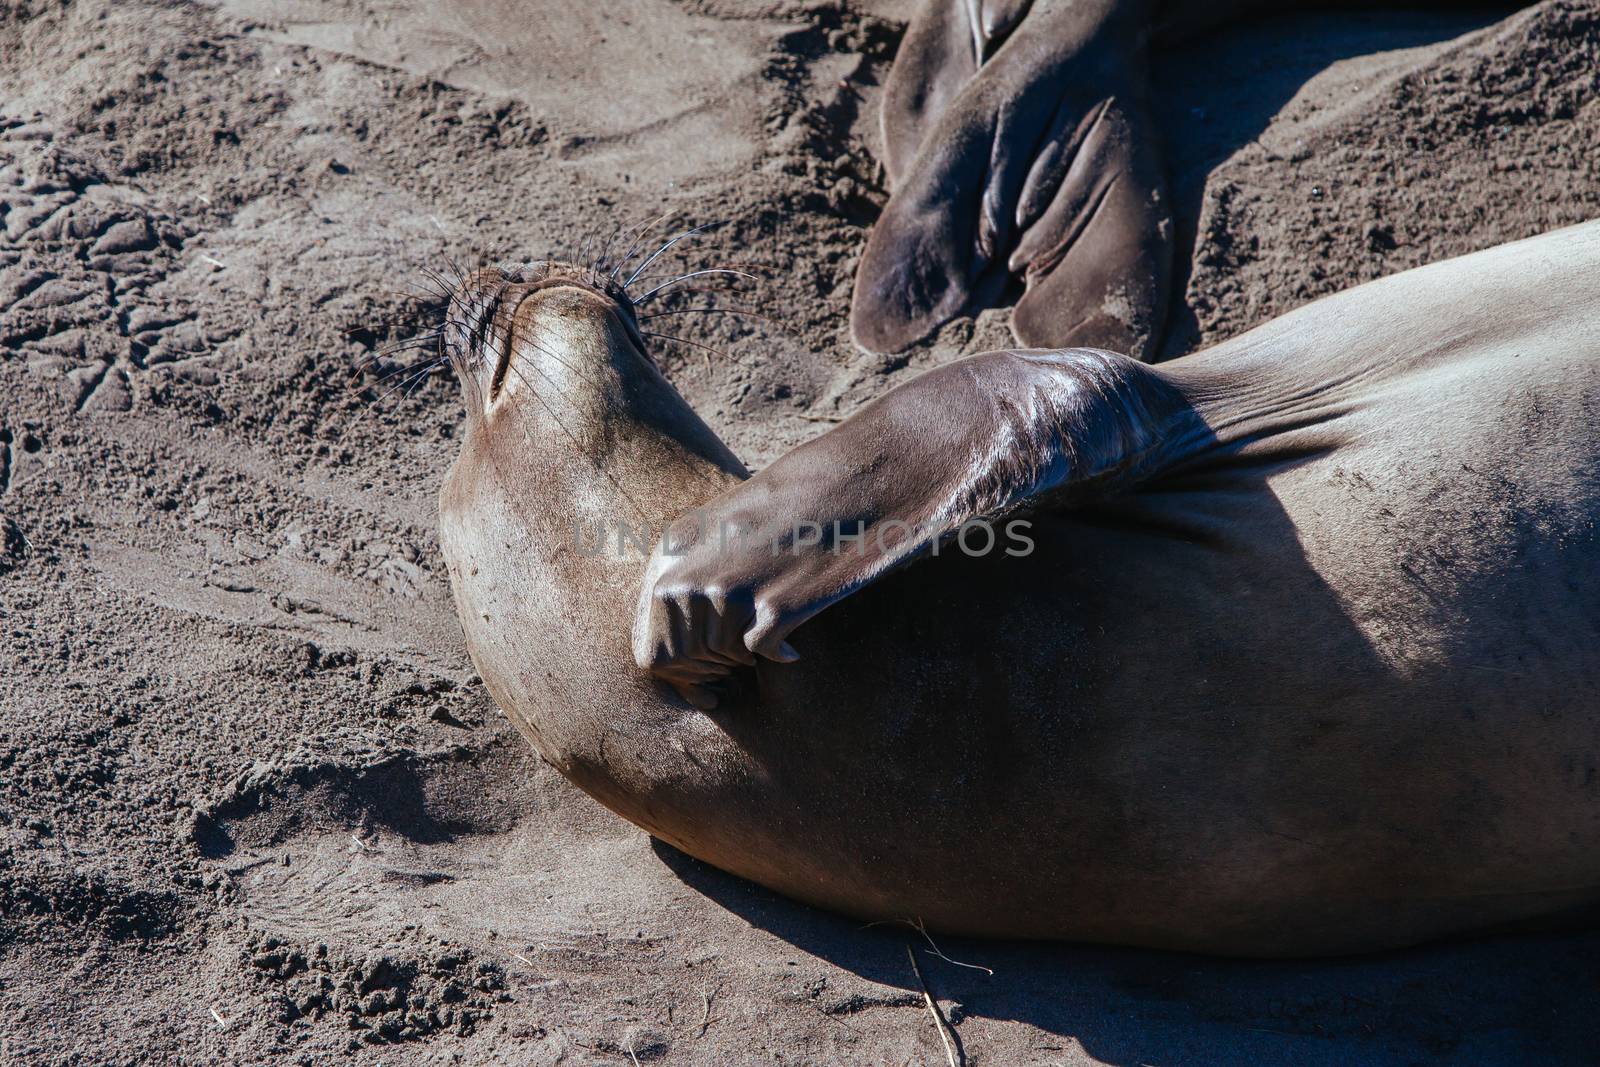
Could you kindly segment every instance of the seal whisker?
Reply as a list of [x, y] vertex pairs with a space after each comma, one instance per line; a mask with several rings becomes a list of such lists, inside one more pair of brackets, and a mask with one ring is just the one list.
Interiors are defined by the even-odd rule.
[[409, 400], [415, 389], [432, 376], [444, 365], [442, 361], [430, 361], [420, 365], [413, 364], [390, 373], [389, 377], [404, 375], [395, 384], [378, 396], [368, 402], [368, 406], [375, 406], [387, 400], [396, 392], [403, 392], [401, 400]]
[[386, 344], [372, 353], [369, 359], [378, 359], [386, 357], [395, 353], [419, 347], [437, 340], [441, 335], [441, 328], [436, 328], [413, 336]]
[[677, 214], [679, 209], [673, 208], [655, 219], [648, 226], [641, 229], [635, 236], [615, 265], [609, 275], [609, 281], [616, 282], [621, 270], [631, 257], [644, 237], [672, 215]]
[[670, 281], [658, 285], [644, 294], [633, 302], [636, 307], [641, 305], [657, 294], [671, 286], [683, 281], [697, 277], [713, 275], [727, 275], [758, 282], [762, 280], [758, 276], [739, 270], [728, 268], [708, 268], [680, 275]]
[[[416, 324], [403, 320], [387, 320], [374, 323], [364, 323], [348, 327], [342, 331], [342, 336], [348, 339], [355, 339], [358, 335], [366, 334], [375, 339], [378, 335], [392, 333], [399, 328]], [[394, 345], [405, 344], [416, 339], [417, 335], [412, 335], [399, 341], [389, 342], [384, 345], [385, 349]], [[437, 329], [437, 324], [429, 324], [427, 332], [432, 332]]]
[[452, 294], [464, 283], [468, 273], [459, 262], [447, 253], [441, 256], [454, 277], [446, 288], [446, 297]]
[[468, 292], [454, 298], [464, 312], [458, 319], [461, 328], [468, 340], [467, 356], [482, 348], [487, 340], [487, 332], [492, 325], [489, 320], [493, 317], [495, 306], [500, 296], [500, 288], [479, 293]]
[[[436, 324], [420, 333], [394, 341], [384, 347], [380, 352], [414, 345], [419, 342], [438, 337], [442, 331], [442, 324]], [[357, 331], [352, 329], [352, 333]]]
[[451, 257], [449, 253], [441, 253], [437, 255], [443, 260], [444, 271], [432, 266], [423, 267], [418, 273], [438, 287], [447, 295], [453, 293], [456, 283], [452, 278], [445, 278], [445, 269], [450, 270], [450, 274], [461, 274], [461, 269]]
[[591, 279], [596, 278], [601, 265], [604, 261], [609, 252], [609, 248], [622, 229], [622, 224], [617, 223], [607, 235], [603, 243], [599, 244], [593, 261], [589, 263], [587, 269]]
[[459, 277], [453, 282], [447, 279], [438, 271], [429, 267], [422, 268], [421, 274], [437, 287], [441, 295], [447, 300], [459, 285], [460, 279], [460, 268], [446, 256], [446, 262]]
[[345, 337], [352, 338], [364, 333], [375, 339], [380, 336], [386, 336], [413, 331], [431, 331], [440, 327], [443, 321], [443, 313], [441, 308], [420, 306], [407, 310], [403, 310], [391, 316], [383, 316], [351, 325], [343, 331]]
[[593, 261], [587, 269], [591, 282], [598, 283], [599, 274], [614, 242], [623, 230], [623, 226], [619, 223], [608, 237]]
[[412, 291], [387, 289], [375, 290], [375, 295], [388, 297], [415, 303], [437, 303], [440, 295], [430, 290], [423, 290], [412, 281]]
[[422, 385], [426, 383], [442, 365], [443, 361], [439, 359], [435, 359], [424, 365], [411, 381], [410, 386], [403, 392], [402, 401], [409, 400]]
[[697, 226], [685, 231], [670, 239], [648, 258], [644, 260], [622, 285], [621, 289], [625, 290], [658, 258], [681, 241], [689, 237], [723, 225], [733, 220], [729, 218]]
[[404, 363], [397, 367], [391, 367], [379, 373], [375, 371], [381, 359], [373, 358], [353, 368], [346, 382], [351, 383], [355, 382], [358, 378], [367, 377], [374, 382], [381, 384], [398, 373], [402, 373], [411, 369], [418, 365], [416, 361]]
[[[717, 287], [711, 286], [690, 286], [675, 289], [663, 294], [658, 300], [670, 301], [679, 297], [689, 298], [693, 295], [707, 295], [714, 298], [725, 295], [735, 295], [746, 297], [758, 295], [758, 290], [747, 288]], [[662, 307], [671, 306], [663, 303]]]
[[[574, 262], [580, 264], [585, 262], [590, 248], [593, 242], [599, 235], [600, 227], [591, 227], [587, 231]], [[593, 271], [591, 266], [590, 271], [592, 276]]]
[[447, 296], [448, 292], [438, 274], [429, 267], [425, 266], [418, 269], [418, 273], [425, 284], [420, 284], [416, 278], [407, 278], [407, 284], [414, 291], [427, 293], [432, 297]]
[[448, 309], [458, 286], [448, 281], [439, 272], [429, 268], [423, 268], [422, 274], [432, 288], [431, 298], [425, 304], [429, 311], [436, 313], [442, 323], [448, 316]]
[[408, 374], [413, 371], [425, 368], [431, 371], [442, 365], [446, 362], [446, 357], [441, 355], [429, 358], [425, 360], [409, 363], [383, 372], [375, 376], [373, 380], [378, 383], [383, 383], [398, 375]]
[[[757, 286], [744, 286], [736, 282], [717, 284], [717, 278], [705, 284], [688, 286], [676, 288], [662, 294], [657, 299], [671, 299], [691, 293], [700, 293], [716, 295], [734, 294], [742, 296], [758, 295], [760, 291]], [[635, 308], [641, 306], [639, 302], [635, 302]]]
[[[758, 280], [765, 281], [770, 278], [771, 265], [749, 261], [735, 261], [718, 263], [718, 269], [735, 269], [764, 272], [756, 275]], [[681, 268], [687, 270], [700, 269], [697, 265], [686, 263], [663, 266], [639, 276], [641, 281], [649, 281], [668, 277]], [[721, 249], [703, 249], [698, 251], [709, 254]]]
[[[709, 245], [687, 246], [669, 253], [667, 257], [669, 261], [681, 258], [686, 259], [691, 256], [703, 257], [726, 253], [748, 254], [751, 250], [744, 246], [726, 243], [720, 243]], [[768, 269], [773, 265], [750, 260], [719, 263], [720, 266], [744, 267]], [[649, 277], [649, 272], [641, 270], [639, 275]], [[666, 263], [657, 270], [671, 269]], [[686, 262], [682, 265], [687, 268], [695, 265]], [[723, 223], [733, 221], [727, 218]], [[717, 226], [722, 223], [712, 223]]]
[[417, 371], [415, 378], [408, 377], [366, 404], [357, 418], [338, 438], [338, 443], [342, 444], [349, 434], [359, 427], [366, 417], [386, 399], [409, 384], [416, 384], [426, 379], [439, 366], [440, 360], [429, 361], [419, 368], [413, 365], [400, 369], [406, 371]]
[[352, 378], [365, 372], [378, 362], [401, 352], [420, 348], [440, 340], [440, 332], [431, 332], [402, 341], [393, 343], [366, 355], [356, 361], [351, 373]]
[[396, 340], [387, 342], [377, 348], [374, 354], [379, 355], [406, 347], [415, 347], [416, 344], [442, 335], [444, 323], [438, 320], [428, 321], [415, 318], [411, 320], [394, 320], [356, 327], [346, 332], [346, 336], [355, 339], [364, 332], [375, 340], [380, 336], [402, 335]]
[[[428, 333], [390, 344], [357, 360], [352, 376], [370, 371], [373, 366], [400, 353], [429, 346], [440, 341], [440, 333]], [[386, 371], [379, 380], [386, 378], [395, 371]], [[414, 366], [413, 362], [404, 366]]]
[[633, 225], [620, 225], [608, 240], [601, 257], [597, 261], [595, 265], [595, 279], [598, 283], [599, 272], [606, 270], [611, 262], [609, 258], [613, 246], [619, 238], [637, 233], [641, 228], [655, 222], [660, 217], [653, 217], [649, 220]]
[[397, 311], [397, 315], [387, 321], [396, 323], [417, 320], [438, 320], [442, 318], [447, 301], [434, 294], [411, 294], [390, 290], [387, 295], [405, 301], [405, 305]]

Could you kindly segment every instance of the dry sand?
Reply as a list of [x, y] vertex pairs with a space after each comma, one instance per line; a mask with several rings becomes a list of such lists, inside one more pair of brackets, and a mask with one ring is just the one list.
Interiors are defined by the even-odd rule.
[[[909, 9], [909, 0], [606, 0], [602, 1], [224, 0], [219, 4], [12, 0], [0, 7], [0, 1022], [4, 1064], [264, 1061], [402, 1063], [939, 1063], [945, 1056], [904, 954], [908, 937], [970, 1064], [1348, 1064], [1596, 1062], [1597, 934], [1482, 940], [1354, 961], [1260, 964], [1117, 950], [950, 941], [943, 952], [994, 972], [946, 963], [910, 931], [867, 929], [784, 901], [678, 856], [602, 810], [532, 758], [486, 697], [463, 653], [436, 544], [434, 496], [463, 420], [454, 386], [444, 378], [391, 394], [349, 368], [406, 331], [404, 293], [447, 262], [539, 256], [674, 206], [692, 220], [737, 219], [690, 262], [760, 261], [774, 279], [760, 303], [787, 327], [755, 330], [730, 317], [681, 316], [682, 336], [727, 349], [664, 348], [668, 374], [749, 463], [759, 465], [920, 369], [1004, 341], [1004, 311], [957, 323], [906, 358], [865, 357], [849, 348], [844, 325], [854, 259], [883, 198], [872, 150], [876, 95]], [[1167, 353], [1185, 351], [1367, 278], [1600, 215], [1600, 6], [1560, 2], [1516, 14], [1319, 13], [1191, 39], [1159, 55], [1160, 92], [1189, 276]]]

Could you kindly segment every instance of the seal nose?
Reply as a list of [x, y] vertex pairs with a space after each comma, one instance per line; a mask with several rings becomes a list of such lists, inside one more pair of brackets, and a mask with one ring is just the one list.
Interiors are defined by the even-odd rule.
[[563, 264], [549, 262], [509, 272], [492, 267], [471, 272], [451, 294], [444, 331], [445, 345], [461, 382], [469, 409], [490, 415], [502, 399], [512, 406], [521, 394], [562, 407], [581, 400], [617, 372], [618, 363], [637, 357], [643, 364], [654, 366], [625, 295], [595, 280], [591, 272]]
[[511, 281], [500, 269], [488, 269], [477, 273], [466, 281], [458, 291], [458, 297], [464, 304], [462, 320], [469, 332], [480, 344], [487, 335], [501, 297]]
[[490, 267], [471, 272], [452, 292], [447, 308], [444, 342], [463, 385], [485, 405], [493, 397], [497, 383], [503, 377], [504, 345], [497, 343], [494, 333], [495, 321], [508, 290], [515, 281], [501, 269]]

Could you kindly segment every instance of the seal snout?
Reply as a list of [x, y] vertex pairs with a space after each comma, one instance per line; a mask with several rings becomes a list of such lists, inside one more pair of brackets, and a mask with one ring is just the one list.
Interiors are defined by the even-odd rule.
[[469, 404], [487, 413], [506, 395], [525, 387], [541, 395], [572, 374], [575, 365], [590, 361], [574, 350], [614, 347], [618, 342], [648, 358], [628, 296], [591, 271], [549, 261], [514, 270], [490, 266], [469, 273], [450, 295], [444, 330], [445, 347], [469, 397]]

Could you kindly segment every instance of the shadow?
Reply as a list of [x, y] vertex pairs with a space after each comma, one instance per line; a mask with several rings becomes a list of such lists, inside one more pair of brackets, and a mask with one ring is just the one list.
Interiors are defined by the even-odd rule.
[[1470, 6], [1464, 10], [1334, 11], [1256, 18], [1177, 41], [1158, 41], [1152, 57], [1152, 108], [1162, 139], [1176, 224], [1172, 300], [1160, 358], [1168, 359], [1189, 350], [1198, 331], [1184, 294], [1190, 277], [1205, 184], [1212, 170], [1257, 138], [1304, 85], [1334, 63], [1354, 57], [1436, 44], [1489, 26], [1517, 9], [1517, 4]]
[[1101, 1063], [1124, 1065], [1281, 1063], [1398, 1067], [1422, 1063], [1503, 1064], [1600, 1064], [1591, 1019], [1600, 997], [1600, 932], [1493, 937], [1360, 957], [1290, 961], [1250, 961], [1130, 949], [933, 936], [939, 951], [964, 967], [937, 958], [921, 935], [907, 926], [871, 926], [800, 904], [653, 841], [656, 854], [682, 881], [730, 912], [798, 949], [875, 983], [917, 992], [903, 946], [915, 944], [926, 981], [958, 1028], [966, 1018], [1026, 1023], [1060, 1039], [1035, 1042], [1044, 1063], [1078, 1045]]
[[236, 783], [231, 793], [206, 809], [196, 811], [189, 837], [203, 859], [223, 860], [239, 849], [270, 848], [297, 834], [313, 830], [348, 833], [382, 831], [421, 845], [444, 844], [463, 836], [507, 831], [532, 807], [521, 765], [528, 757], [517, 744], [496, 744], [483, 751], [462, 748], [428, 758], [403, 753], [363, 767], [321, 762], [265, 768]]

